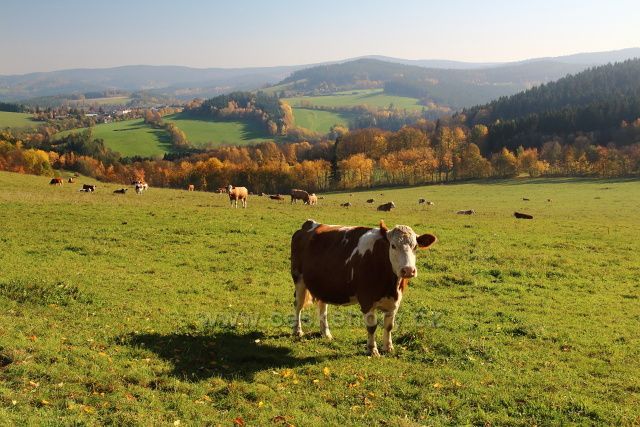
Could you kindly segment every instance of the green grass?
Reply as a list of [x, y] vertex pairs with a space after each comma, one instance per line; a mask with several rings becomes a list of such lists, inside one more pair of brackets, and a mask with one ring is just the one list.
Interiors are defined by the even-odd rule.
[[343, 113], [337, 113], [326, 111], [301, 108], [293, 108], [294, 117], [296, 126], [302, 127], [319, 133], [327, 133], [333, 125], [340, 125], [348, 127], [349, 118], [350, 118], [349, 114]]
[[37, 127], [38, 122], [33, 120], [31, 114], [25, 113], [20, 113], [8, 112], [0, 111], [0, 129], [5, 128], [16, 128]]
[[[47, 178], [0, 173], [0, 244], [0, 419], [3, 425], [175, 425], [233, 424], [238, 417], [250, 426], [285, 425], [384, 425], [637, 425], [640, 421], [640, 312], [638, 216], [640, 185], [638, 181], [516, 180], [325, 195], [316, 208], [250, 197], [248, 209], [230, 209], [225, 195], [152, 188], [142, 196], [111, 194], [119, 185], [99, 184], [96, 194], [78, 193], [80, 184], [49, 187]], [[334, 341], [320, 339], [314, 309], [306, 310], [305, 338], [290, 337], [293, 287], [289, 272], [290, 235], [309, 217], [328, 223], [375, 225], [380, 218], [439, 236], [433, 249], [418, 254], [419, 275], [411, 283], [400, 308], [394, 338], [397, 352], [376, 359], [365, 356], [366, 334], [356, 307], [329, 307], [329, 317]], [[387, 214], [364, 202], [371, 197], [382, 203], [392, 199], [399, 208]], [[511, 215], [515, 209], [535, 215], [532, 221], [515, 220]], [[436, 202], [429, 209], [415, 203], [420, 196]], [[456, 209], [476, 209], [476, 216], [458, 216]], [[349, 210], [338, 206], [347, 200], [354, 204]]]
[[188, 139], [193, 145], [203, 147], [207, 146], [212, 147], [223, 145], [248, 145], [266, 141], [273, 140], [259, 124], [249, 121], [223, 121], [205, 120], [192, 117], [181, 113], [167, 116], [162, 119], [168, 122], [175, 123], [178, 127], [186, 133]]
[[424, 107], [418, 104], [418, 99], [414, 98], [396, 96], [384, 94], [382, 89], [373, 89], [369, 90], [359, 90], [340, 92], [334, 94], [321, 96], [305, 96], [289, 98], [282, 99], [293, 107], [301, 107], [305, 101], [312, 105], [326, 107], [348, 107], [364, 105], [370, 107], [387, 109], [391, 104], [398, 109], [405, 109], [411, 111], [421, 111]]
[[[124, 156], [133, 156], [137, 155], [145, 157], [161, 156], [166, 152], [170, 151], [171, 147], [167, 133], [162, 129], [155, 129], [144, 123], [142, 119], [134, 119], [129, 120], [96, 125], [93, 129], [93, 138], [99, 138], [103, 139], [108, 147]], [[62, 132], [56, 136], [59, 138], [72, 132], [81, 132], [85, 129], [73, 129], [75, 130]]]

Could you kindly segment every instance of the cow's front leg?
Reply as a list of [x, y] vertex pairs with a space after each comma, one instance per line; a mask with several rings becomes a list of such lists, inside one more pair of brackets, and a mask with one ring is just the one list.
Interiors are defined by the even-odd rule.
[[321, 335], [326, 338], [330, 340], [332, 339], [332, 335], [329, 329], [327, 317], [327, 312], [328, 304], [322, 301], [318, 300], [318, 311], [320, 326]]
[[365, 325], [367, 329], [368, 335], [367, 345], [368, 351], [371, 356], [380, 356], [375, 339], [375, 333], [377, 326], [377, 320], [375, 310], [373, 307], [370, 311], [364, 314], [364, 319]]
[[383, 352], [393, 352], [394, 348], [392, 343], [391, 332], [394, 326], [396, 310], [393, 311], [385, 312], [384, 317], [383, 346]]

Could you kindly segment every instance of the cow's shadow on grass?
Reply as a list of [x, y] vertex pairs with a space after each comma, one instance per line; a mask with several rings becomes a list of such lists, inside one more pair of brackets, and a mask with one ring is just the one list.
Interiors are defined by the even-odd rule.
[[198, 381], [212, 377], [222, 377], [228, 379], [240, 378], [250, 381], [257, 372], [269, 369], [273, 370], [317, 363], [322, 358], [312, 357], [294, 357], [288, 347], [262, 344], [263, 334], [256, 332], [242, 334], [232, 331], [225, 331], [211, 334], [185, 333], [161, 334], [157, 333], [131, 334], [121, 338], [121, 342], [130, 346], [139, 347], [149, 350], [173, 365], [172, 375], [186, 381]]

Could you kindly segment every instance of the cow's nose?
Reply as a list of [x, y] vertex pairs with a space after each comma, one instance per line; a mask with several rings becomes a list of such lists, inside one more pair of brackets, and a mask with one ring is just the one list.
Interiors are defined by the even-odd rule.
[[403, 278], [410, 278], [415, 277], [417, 272], [415, 267], [411, 267], [407, 266], [409, 267], [402, 267], [401, 270], [401, 274]]

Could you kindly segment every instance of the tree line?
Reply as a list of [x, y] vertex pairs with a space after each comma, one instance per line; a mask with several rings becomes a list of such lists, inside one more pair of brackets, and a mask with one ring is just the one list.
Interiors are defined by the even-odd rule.
[[247, 186], [251, 191], [270, 193], [285, 192], [294, 187], [315, 191], [340, 190], [392, 185], [414, 185], [483, 178], [506, 178], [525, 174], [531, 176], [592, 176], [597, 177], [640, 176], [640, 119], [620, 124], [615, 140], [606, 145], [595, 144], [588, 133], [575, 134], [569, 139], [550, 138], [540, 147], [518, 147], [514, 150], [504, 147], [487, 155], [482, 155], [490, 134], [490, 127], [479, 124], [470, 127], [461, 121], [429, 121], [421, 118], [415, 125], [403, 127], [395, 132], [371, 128], [342, 132], [333, 140], [325, 140], [312, 144], [306, 141], [283, 143], [266, 142], [254, 146], [222, 147], [198, 153], [170, 154], [161, 160], [123, 159], [107, 148], [101, 140], [93, 139], [90, 131], [52, 141], [37, 133], [0, 132], [0, 170], [50, 175], [57, 169], [71, 170], [105, 181], [127, 183], [134, 179], [143, 179], [155, 186], [184, 188], [191, 183], [203, 191], [213, 191], [230, 183]]

